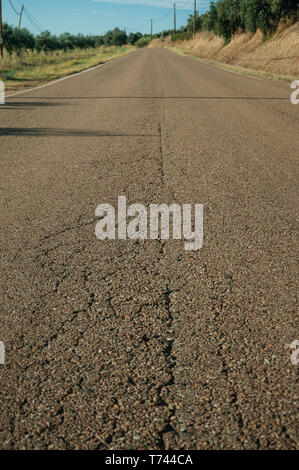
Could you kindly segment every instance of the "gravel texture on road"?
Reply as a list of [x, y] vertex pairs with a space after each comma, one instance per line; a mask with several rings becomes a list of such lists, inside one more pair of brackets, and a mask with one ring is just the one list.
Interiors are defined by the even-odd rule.
[[[1, 208], [1, 308], [0, 339], [6, 347], [6, 364], [0, 366], [0, 447], [8, 449], [295, 449], [297, 411], [296, 368], [290, 361], [290, 345], [298, 336], [296, 293], [297, 281], [297, 242], [299, 107], [291, 104], [288, 84], [253, 79], [225, 71], [164, 49], [144, 49], [90, 72], [10, 99], [0, 108]], [[98, 241], [95, 235], [95, 208], [103, 202], [116, 206], [119, 195], [125, 195], [128, 203], [204, 204], [204, 245], [199, 252], [184, 251], [184, 242], [172, 240]]]

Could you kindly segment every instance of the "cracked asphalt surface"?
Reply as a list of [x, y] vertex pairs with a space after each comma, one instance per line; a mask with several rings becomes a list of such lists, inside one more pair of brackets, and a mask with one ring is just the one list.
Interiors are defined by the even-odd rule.
[[[0, 442], [3, 449], [295, 449], [297, 444], [296, 425], [297, 412], [296, 367], [290, 362], [290, 343], [298, 337], [296, 293], [297, 279], [297, 246], [298, 116], [299, 106], [291, 105], [289, 84], [262, 81], [224, 71], [164, 49], [145, 49], [63, 82], [11, 98], [0, 109], [1, 203], [1, 313], [0, 338], [6, 345], [6, 365], [0, 366], [1, 388]], [[184, 241], [98, 241], [95, 236], [95, 208], [102, 203], [117, 205], [118, 195], [126, 195], [128, 203], [204, 204], [204, 247], [198, 252], [184, 251]]]

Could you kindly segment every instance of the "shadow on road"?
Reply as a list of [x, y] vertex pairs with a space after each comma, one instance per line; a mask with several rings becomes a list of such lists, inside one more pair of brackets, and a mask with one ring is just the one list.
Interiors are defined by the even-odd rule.
[[20, 102], [22, 101], [17, 102], [13, 102], [7, 101], [6, 104], [0, 106], [0, 110], [15, 109], [29, 109], [47, 107], [63, 106], [64, 104], [60, 102], [46, 102], [32, 101]]
[[130, 134], [119, 132], [96, 131], [94, 130], [67, 129], [51, 128], [0, 128], [0, 136], [26, 136], [33, 137], [31, 136], [54, 137], [113, 137], [159, 137], [158, 135], [150, 134]]

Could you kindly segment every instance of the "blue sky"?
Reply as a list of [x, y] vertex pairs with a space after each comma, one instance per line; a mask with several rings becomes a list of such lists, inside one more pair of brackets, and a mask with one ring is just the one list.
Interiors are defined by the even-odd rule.
[[[147, 33], [151, 32], [149, 21], [152, 17], [154, 21], [154, 32], [158, 32], [164, 29], [169, 29], [173, 27], [173, 4], [175, 0], [110, 0], [110, 2], [101, 0], [11, 0], [16, 10], [20, 11], [22, 3], [30, 14], [42, 25], [44, 29], [49, 29], [52, 33], [57, 34], [64, 32], [90, 34], [102, 34], [106, 31], [115, 27], [127, 28], [128, 33], [132, 30]], [[185, 25], [188, 17], [193, 8], [193, 0], [176, 0], [177, 8], [177, 27]], [[2, 0], [3, 6], [3, 20], [14, 25], [18, 25], [18, 17], [14, 12], [8, 0]], [[28, 16], [24, 15], [22, 25], [38, 35], [38, 27], [33, 23], [29, 21]], [[197, 0], [198, 5], [197, 9], [201, 13], [208, 9], [210, 0]]]

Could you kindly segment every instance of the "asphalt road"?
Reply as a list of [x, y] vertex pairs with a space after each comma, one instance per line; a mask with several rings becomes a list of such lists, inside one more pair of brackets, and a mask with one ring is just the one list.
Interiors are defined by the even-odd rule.
[[[2, 449], [290, 449], [296, 448], [296, 367], [290, 361], [290, 344], [298, 338], [296, 300], [297, 263], [296, 228], [299, 132], [299, 106], [291, 105], [289, 84], [265, 81], [234, 74], [163, 49], [141, 50], [97, 69], [39, 90], [9, 98], [5, 106], [0, 106], [1, 206], [1, 313], [0, 338], [6, 346], [6, 364], [0, 366], [1, 388], [0, 440]], [[185, 251], [183, 240], [99, 241], [95, 235], [95, 208], [103, 202], [117, 206], [118, 195], [126, 195], [128, 203], [204, 204], [204, 244], [200, 252]]]

